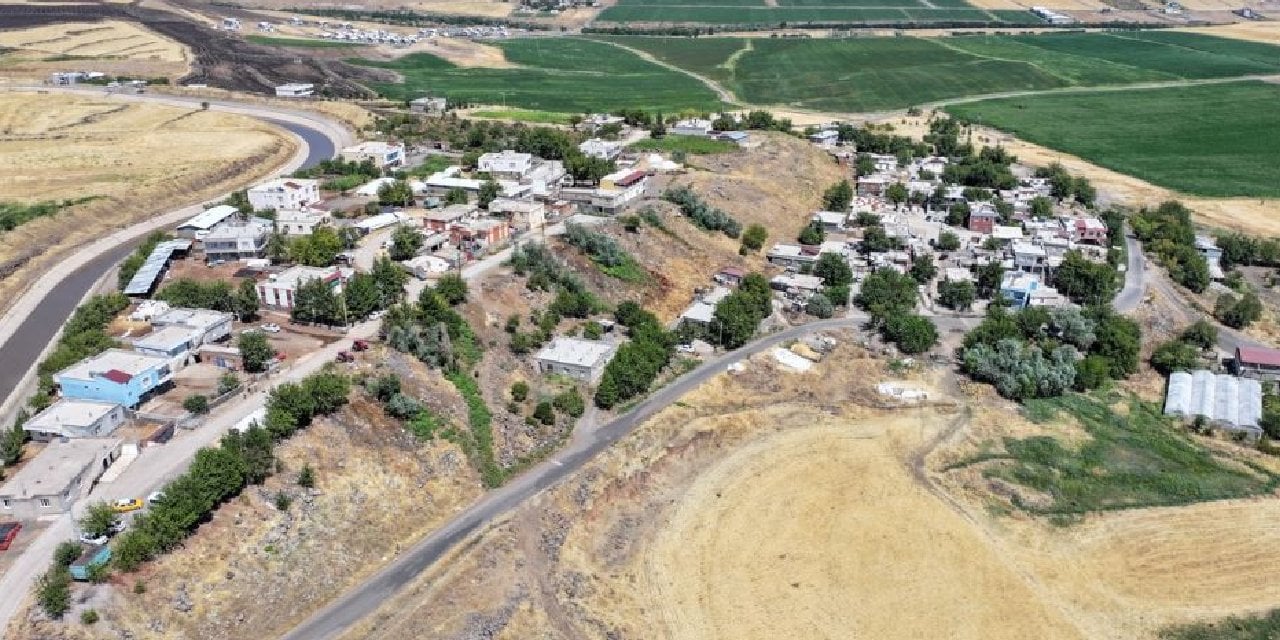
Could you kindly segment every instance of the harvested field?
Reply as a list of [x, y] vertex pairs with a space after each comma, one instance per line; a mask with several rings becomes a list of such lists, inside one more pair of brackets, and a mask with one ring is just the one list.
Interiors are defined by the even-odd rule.
[[7, 177], [0, 185], [0, 201], [33, 202], [95, 196], [95, 200], [32, 221], [4, 234], [0, 247], [0, 299], [10, 299], [46, 267], [75, 246], [153, 214], [213, 196], [271, 173], [294, 153], [296, 144], [279, 130], [257, 120], [233, 114], [115, 101], [110, 97], [0, 93], [0, 171]]
[[1230, 38], [1276, 45], [1280, 45], [1280, 23], [1272, 22], [1244, 22], [1211, 27], [1197, 27], [1183, 29], [1186, 31], [1226, 38]]
[[0, 32], [0, 50], [9, 49], [0, 54], [0, 75], [6, 78], [43, 81], [50, 72], [68, 69], [72, 63], [113, 75], [132, 75], [149, 78], [164, 77], [175, 79], [187, 73], [190, 67], [190, 53], [183, 45], [145, 29], [134, 23], [115, 20], [93, 23], [67, 23]]

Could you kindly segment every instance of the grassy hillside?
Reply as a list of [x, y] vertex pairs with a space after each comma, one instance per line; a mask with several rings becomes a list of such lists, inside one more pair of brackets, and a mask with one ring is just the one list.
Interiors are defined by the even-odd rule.
[[992, 100], [948, 107], [950, 113], [1009, 131], [1024, 139], [1082, 157], [1090, 162], [1192, 195], [1270, 197], [1280, 196], [1280, 166], [1274, 161], [1274, 151], [1280, 143], [1280, 86], [1257, 81], [1145, 90], [1076, 93]]
[[683, 108], [716, 109], [720, 104], [713, 92], [695, 79], [644, 60], [630, 52], [607, 44], [574, 38], [516, 39], [499, 43], [507, 60], [519, 66], [515, 68], [463, 68], [429, 54], [414, 54], [391, 62], [354, 61], [361, 64], [394, 70], [404, 77], [403, 83], [382, 83], [375, 88], [392, 99], [410, 99], [428, 93], [442, 94], [454, 101], [511, 106], [544, 111], [563, 112], [604, 111], [625, 108], [639, 108], [675, 111]]

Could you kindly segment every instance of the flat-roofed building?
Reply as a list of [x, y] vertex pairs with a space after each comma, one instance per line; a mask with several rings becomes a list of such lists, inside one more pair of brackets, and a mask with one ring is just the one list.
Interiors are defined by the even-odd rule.
[[171, 380], [172, 372], [169, 359], [121, 349], [110, 349], [73, 365], [54, 375], [63, 397], [68, 398], [116, 403], [132, 408], [137, 407], [142, 401]]
[[599, 380], [606, 366], [617, 350], [617, 345], [609, 342], [565, 337], [556, 337], [551, 344], [539, 351], [535, 358], [540, 374], [560, 374], [594, 384]]
[[22, 428], [36, 441], [46, 442], [58, 438], [83, 438], [108, 436], [129, 420], [129, 413], [124, 407], [116, 403], [69, 399], [63, 399], [54, 403], [25, 422]]
[[346, 161], [359, 163], [369, 159], [378, 169], [402, 166], [405, 160], [405, 146], [401, 143], [373, 141], [367, 141], [349, 147], [343, 148], [340, 154], [342, 159]]
[[44, 516], [60, 515], [69, 511], [74, 503], [105, 471], [120, 454], [122, 440], [110, 438], [85, 438], [52, 441], [35, 457], [10, 477], [0, 488], [0, 515], [21, 520], [31, 520]]
[[230, 336], [234, 317], [231, 313], [216, 311], [207, 309], [185, 308], [174, 308], [166, 311], [152, 318], [151, 322], [153, 326], [159, 327], [180, 326], [201, 331], [200, 343], [205, 344], [222, 341]]

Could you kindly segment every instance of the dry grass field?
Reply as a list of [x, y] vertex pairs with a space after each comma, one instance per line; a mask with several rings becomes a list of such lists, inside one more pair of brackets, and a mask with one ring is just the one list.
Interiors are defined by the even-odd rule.
[[279, 130], [253, 119], [237, 115], [146, 104], [123, 103], [110, 97], [0, 93], [0, 174], [0, 201], [28, 203], [89, 197], [95, 200], [25, 224], [4, 234], [0, 247], [0, 299], [9, 299], [27, 286], [31, 279], [71, 248], [156, 213], [215, 196], [271, 173], [294, 153], [297, 145]]
[[[984, 387], [955, 389], [946, 373], [912, 374], [915, 383], [931, 390], [934, 406], [894, 409], [879, 407], [873, 384], [896, 376], [853, 344], [857, 336], [844, 332], [841, 346], [810, 374], [788, 373], [757, 357], [741, 375], [717, 377], [656, 417], [580, 472], [462, 547], [349, 634], [347, 638], [466, 637], [527, 638], [939, 638], [1154, 638], [1163, 626], [1266, 609], [1280, 604], [1280, 589], [1267, 577], [1280, 567], [1280, 501], [1273, 497], [1095, 514], [1072, 526], [1056, 526], [1009, 508], [994, 486], [972, 469], [943, 472], [945, 464], [1001, 438], [1052, 435], [1073, 448], [1091, 437], [1069, 419], [1046, 425], [1028, 421]], [[1246, 456], [1225, 443], [1206, 442], [1211, 448]]]
[[1280, 44], [1280, 23], [1269, 22], [1244, 22], [1218, 26], [1187, 28], [1183, 30], [1221, 37], [1239, 39], [1274, 44]]
[[130, 22], [108, 20], [100, 22], [69, 23], [0, 32], [0, 49], [8, 49], [0, 54], [0, 77], [11, 80], [44, 80], [50, 72], [71, 69], [84, 69], [118, 75], [177, 78], [189, 71], [190, 53], [183, 45]]

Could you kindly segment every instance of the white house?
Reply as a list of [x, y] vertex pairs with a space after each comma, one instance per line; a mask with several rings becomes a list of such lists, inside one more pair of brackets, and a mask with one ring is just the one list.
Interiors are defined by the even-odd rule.
[[616, 351], [618, 345], [608, 342], [565, 337], [556, 337], [551, 344], [539, 351], [535, 358], [540, 374], [560, 374], [591, 383], [597, 382]]
[[202, 242], [207, 261], [224, 260], [234, 260], [264, 257], [268, 240], [273, 227], [270, 221], [255, 218], [244, 222], [228, 221], [217, 225], [205, 235]]
[[228, 218], [238, 213], [238, 208], [227, 205], [219, 205], [210, 208], [191, 218], [177, 227], [177, 234], [181, 237], [192, 238], [203, 235], [214, 227]]
[[605, 140], [598, 138], [592, 138], [579, 144], [579, 150], [585, 155], [589, 157], [595, 157], [607, 160], [612, 160], [619, 156], [623, 147], [619, 142]]
[[320, 202], [320, 181], [312, 179], [281, 178], [262, 183], [247, 190], [248, 201], [255, 211], [266, 210], [300, 209], [312, 204]]
[[87, 400], [61, 399], [23, 423], [23, 429], [36, 441], [48, 441], [58, 438], [79, 438], [108, 436], [129, 420], [128, 411], [118, 403]]
[[345, 284], [355, 272], [351, 269], [340, 267], [321, 268], [302, 266], [295, 266], [266, 280], [258, 283], [258, 293], [263, 306], [285, 310], [292, 309], [299, 286], [308, 280], [319, 279], [330, 285], [335, 294], [340, 294]]
[[289, 236], [300, 236], [311, 235], [316, 227], [328, 224], [331, 220], [330, 214], [325, 211], [313, 209], [285, 209], [276, 211], [275, 226], [277, 232]]
[[302, 97], [311, 97], [314, 93], [314, 84], [308, 83], [289, 83], [275, 87], [275, 93], [277, 97], [295, 98]]
[[173, 325], [160, 328], [134, 341], [133, 346], [135, 351], [142, 354], [165, 358], [169, 360], [171, 369], [176, 370], [186, 365], [197, 349], [202, 343], [203, 334], [201, 330], [178, 325]]
[[373, 141], [367, 141], [356, 145], [345, 147], [340, 154], [341, 158], [348, 162], [362, 162], [369, 159], [378, 169], [402, 166], [405, 160], [405, 146], [401, 143]]
[[668, 129], [668, 135], [678, 135], [708, 137], [713, 129], [711, 120], [692, 118], [678, 121]]
[[522, 178], [532, 169], [534, 162], [533, 154], [521, 153], [510, 150], [506, 150], [499, 152], [492, 152], [481, 155], [477, 162], [477, 171], [486, 172], [494, 179], [501, 179], [518, 180]]
[[173, 308], [152, 316], [151, 325], [158, 327], [179, 326], [200, 331], [200, 343], [205, 344], [218, 342], [230, 336], [234, 316], [229, 313], [206, 309], [184, 308]]

